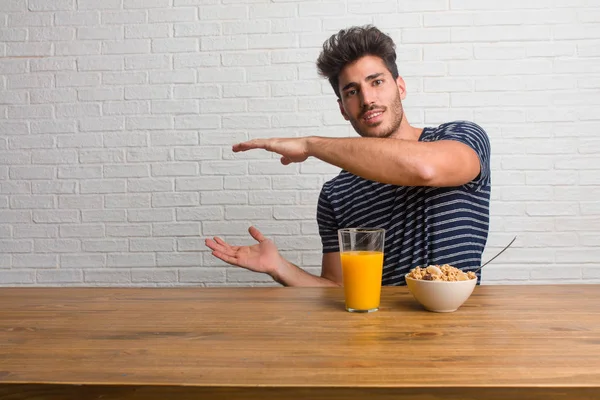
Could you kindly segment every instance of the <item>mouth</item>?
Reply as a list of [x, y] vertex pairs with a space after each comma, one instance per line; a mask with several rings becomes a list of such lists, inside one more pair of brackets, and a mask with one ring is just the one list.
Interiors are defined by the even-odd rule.
[[384, 110], [371, 110], [367, 112], [361, 117], [366, 124], [371, 125], [381, 122], [382, 118], [382, 114], [384, 113]]

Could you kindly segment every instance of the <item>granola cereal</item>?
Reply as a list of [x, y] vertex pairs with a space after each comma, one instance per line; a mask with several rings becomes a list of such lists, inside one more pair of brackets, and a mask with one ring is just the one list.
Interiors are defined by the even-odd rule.
[[454, 267], [447, 264], [442, 265], [432, 265], [422, 268], [419, 266], [411, 270], [407, 276], [410, 278], [420, 280], [445, 281], [463, 281], [472, 279], [476, 279], [476, 274], [470, 271], [466, 273]]

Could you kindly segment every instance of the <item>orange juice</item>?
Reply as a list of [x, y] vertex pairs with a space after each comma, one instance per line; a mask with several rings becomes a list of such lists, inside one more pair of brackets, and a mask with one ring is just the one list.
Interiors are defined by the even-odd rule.
[[384, 252], [376, 251], [349, 251], [347, 252], [341, 252], [341, 260], [346, 307], [355, 310], [373, 310], [379, 308], [380, 300], [383, 260]]

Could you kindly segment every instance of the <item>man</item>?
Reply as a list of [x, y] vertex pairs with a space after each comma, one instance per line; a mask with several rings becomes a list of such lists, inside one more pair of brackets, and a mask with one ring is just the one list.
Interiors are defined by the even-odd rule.
[[383, 285], [405, 285], [404, 275], [412, 268], [432, 264], [450, 264], [465, 271], [477, 269], [487, 240], [489, 225], [490, 173], [490, 147], [488, 137], [481, 127], [471, 122], [458, 121], [434, 127], [419, 128], [411, 126], [404, 115], [402, 103], [406, 96], [406, 85], [397, 72], [395, 48], [392, 39], [371, 25], [342, 30], [325, 42], [317, 63], [320, 74], [328, 78], [337, 97], [341, 113], [361, 137], [353, 138], [310, 137], [254, 140], [234, 145], [233, 152], [262, 149], [280, 154], [282, 165], [304, 161], [309, 157], [314, 157], [343, 169], [338, 176], [324, 184], [318, 201], [317, 218], [323, 247], [322, 270], [320, 277], [308, 273], [281, 257], [274, 243], [266, 238], [254, 227], [249, 228], [250, 235], [259, 243], [251, 246], [232, 246], [218, 238], [205, 240], [215, 256], [230, 264], [271, 275], [274, 280], [286, 286], [342, 286], [342, 276], [338, 244], [337, 229], [347, 227], [374, 227], [386, 229]]

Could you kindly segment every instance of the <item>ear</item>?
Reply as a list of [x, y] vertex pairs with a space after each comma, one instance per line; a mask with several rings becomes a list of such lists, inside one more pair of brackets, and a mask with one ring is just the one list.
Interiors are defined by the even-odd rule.
[[349, 119], [349, 118], [343, 106], [342, 102], [338, 97], [338, 103], [340, 111], [345, 120], [348, 121]]
[[407, 94], [406, 89], [406, 84], [402, 77], [401, 76], [397, 76], [399, 77], [396, 80], [396, 84], [398, 88], [400, 94], [401, 100], [404, 100], [405, 99]]

